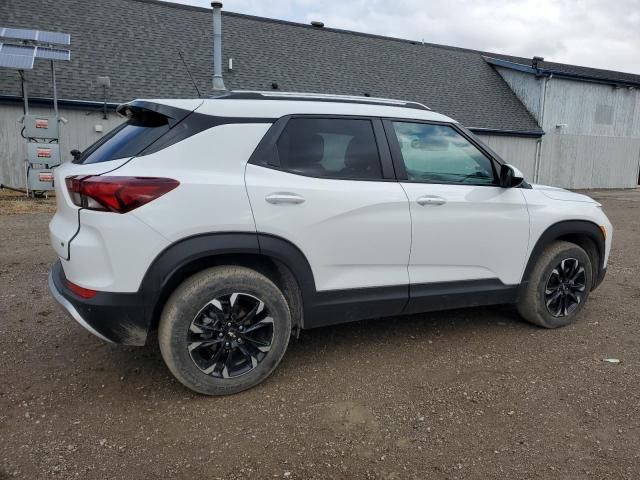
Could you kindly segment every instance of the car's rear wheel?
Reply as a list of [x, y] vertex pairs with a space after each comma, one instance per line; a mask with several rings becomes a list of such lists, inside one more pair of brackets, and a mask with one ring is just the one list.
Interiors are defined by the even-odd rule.
[[207, 269], [189, 278], [173, 292], [162, 313], [159, 329], [159, 342], [162, 355], [169, 369], [180, 382], [196, 392], [208, 395], [222, 395], [236, 393], [254, 386], [266, 379], [275, 369], [285, 353], [291, 332], [291, 317], [288, 305], [282, 293], [274, 283], [263, 275], [247, 268], [234, 266], [224, 266]]
[[589, 256], [582, 248], [575, 244], [563, 241], [557, 241], [550, 245], [543, 253], [537, 261], [528, 281], [521, 294], [518, 304], [518, 309], [520, 313], [527, 321], [546, 328], [555, 328], [565, 326], [573, 322], [586, 303], [592, 284], [592, 266]]

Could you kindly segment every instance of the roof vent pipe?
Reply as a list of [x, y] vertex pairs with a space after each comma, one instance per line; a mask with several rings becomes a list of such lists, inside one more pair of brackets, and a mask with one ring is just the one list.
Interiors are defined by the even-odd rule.
[[222, 24], [221, 11], [223, 4], [219, 1], [213, 1], [211, 4], [213, 11], [213, 90], [218, 91], [222, 91], [226, 90], [222, 76]]
[[539, 65], [543, 60], [544, 62], [544, 57], [538, 56], [534, 56], [532, 59], [532, 68], [536, 69], [536, 71], [539, 67]]

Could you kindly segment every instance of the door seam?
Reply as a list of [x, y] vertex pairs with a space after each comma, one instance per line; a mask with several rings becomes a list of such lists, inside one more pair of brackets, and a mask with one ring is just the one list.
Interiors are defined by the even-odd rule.
[[407, 308], [409, 304], [411, 296], [411, 284], [412, 286], [410, 271], [410, 267], [412, 255], [413, 239], [413, 221], [411, 209], [411, 203], [408, 195], [404, 187], [400, 181], [398, 184], [401, 188], [404, 193], [407, 200], [407, 205], [410, 221], [410, 234], [409, 253], [406, 266], [408, 283], [407, 284], [407, 298], [405, 304], [400, 312], [404, 312]]

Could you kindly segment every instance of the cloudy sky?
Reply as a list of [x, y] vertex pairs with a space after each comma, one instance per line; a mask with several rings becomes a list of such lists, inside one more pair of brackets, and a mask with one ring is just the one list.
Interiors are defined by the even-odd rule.
[[[326, 26], [429, 42], [529, 57], [539, 54], [548, 60], [640, 74], [640, 0], [395, 0], [391, 2], [387, 0], [281, 0], [275, 1], [253, 0], [224, 0], [224, 9], [231, 11], [307, 23], [312, 20], [322, 20]], [[177, 2], [200, 6], [210, 6], [210, 0], [173, 0]]]

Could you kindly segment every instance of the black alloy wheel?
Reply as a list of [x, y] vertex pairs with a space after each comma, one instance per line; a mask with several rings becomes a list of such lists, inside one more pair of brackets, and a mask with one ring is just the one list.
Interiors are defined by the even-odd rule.
[[226, 379], [241, 376], [256, 368], [270, 351], [274, 335], [274, 320], [264, 302], [254, 296], [247, 293], [236, 292], [226, 295], [222, 295], [208, 302], [196, 315], [191, 322], [187, 337], [187, 346], [191, 359], [202, 372], [213, 377]]
[[561, 261], [552, 271], [547, 281], [544, 294], [545, 304], [548, 311], [553, 317], [566, 317], [575, 311], [582, 302], [584, 294], [586, 290], [586, 280], [585, 267], [575, 258], [566, 258]]

